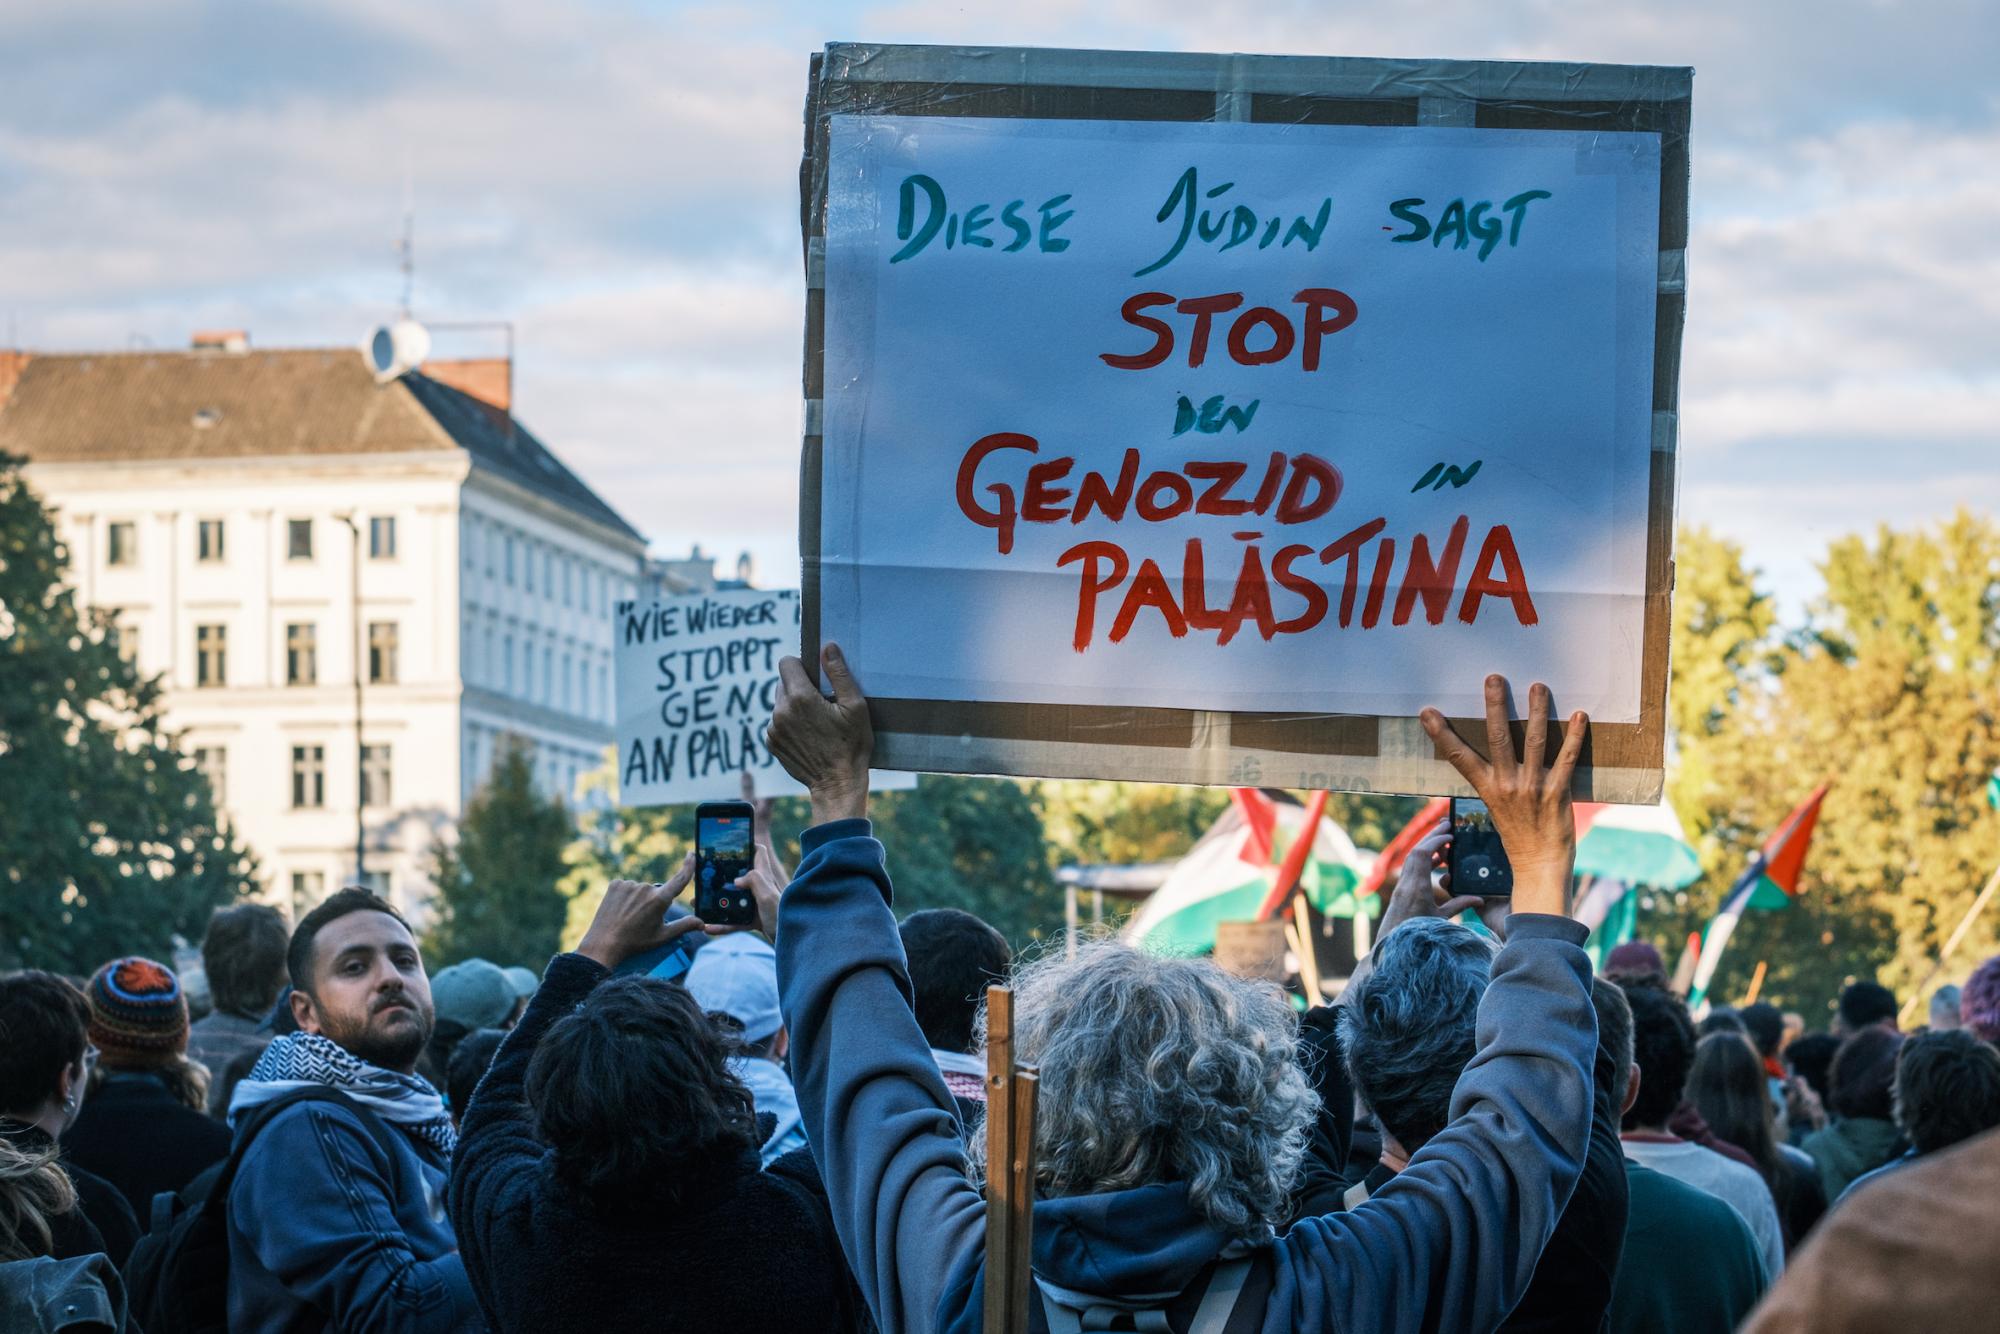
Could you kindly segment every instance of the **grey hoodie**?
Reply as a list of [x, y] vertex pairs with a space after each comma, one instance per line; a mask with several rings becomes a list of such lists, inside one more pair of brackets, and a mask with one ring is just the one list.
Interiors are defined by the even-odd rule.
[[[1521, 1297], [1579, 1175], [1592, 1123], [1591, 1078], [1597, 1036], [1582, 925], [1566, 918], [1516, 915], [1478, 1014], [1478, 1050], [1453, 1092], [1452, 1120], [1386, 1188], [1356, 1211], [1306, 1219], [1267, 1247], [1274, 1281], [1263, 1330], [1484, 1331], [1495, 1328]], [[780, 988], [801, 1112], [826, 1184], [843, 1251], [881, 1330], [967, 1334], [978, 1328], [983, 1290], [983, 1200], [967, 1174], [952, 1103], [915, 1018], [881, 845], [859, 819], [818, 826], [804, 834], [802, 863], [782, 902], [777, 950]], [[1036, 1204], [1034, 1250], [1037, 1278], [1071, 1292], [1127, 1298], [1187, 1281], [1220, 1253], [1228, 1239], [1181, 1199], [1181, 1187], [1166, 1184]]]

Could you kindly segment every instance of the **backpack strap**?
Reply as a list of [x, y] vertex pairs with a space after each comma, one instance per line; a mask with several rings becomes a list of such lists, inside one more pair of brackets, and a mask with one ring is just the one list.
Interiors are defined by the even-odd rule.
[[1224, 1334], [1244, 1289], [1252, 1264], [1251, 1259], [1246, 1256], [1223, 1262], [1213, 1269], [1201, 1302], [1190, 1325], [1188, 1334]]

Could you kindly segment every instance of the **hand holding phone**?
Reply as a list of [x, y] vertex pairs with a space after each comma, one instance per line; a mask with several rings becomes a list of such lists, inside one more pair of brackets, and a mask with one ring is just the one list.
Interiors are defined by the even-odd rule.
[[755, 865], [754, 808], [746, 801], [701, 803], [696, 811], [695, 894], [695, 916], [710, 926], [747, 926], [757, 924], [758, 912], [754, 893], [737, 884]]

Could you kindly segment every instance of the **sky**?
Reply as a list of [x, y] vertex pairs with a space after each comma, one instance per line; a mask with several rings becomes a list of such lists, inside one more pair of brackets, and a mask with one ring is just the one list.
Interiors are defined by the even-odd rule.
[[[192, 329], [247, 327], [256, 346], [351, 345], [398, 310], [403, 203], [415, 202], [415, 313], [430, 321], [504, 319], [515, 325], [517, 414], [666, 553], [751, 551], [766, 585], [794, 580], [803, 284], [796, 198], [807, 58], [829, 40], [1691, 65], [1695, 70], [1689, 298], [1682, 381], [1680, 517], [1734, 537], [1794, 614], [1818, 588], [1814, 563], [1834, 536], [2000, 508], [2000, 3], [1983, 0], [1694, 0], [1636, 6], [1600, 0], [1416, 0], [1396, 6], [1303, 0], [1228, 5], [1167, 0], [1015, 0], [1010, 5], [348, 1], [338, 4], [0, 0], [0, 343], [54, 350], [184, 346]], [[438, 355], [497, 355], [493, 333], [441, 332]]]

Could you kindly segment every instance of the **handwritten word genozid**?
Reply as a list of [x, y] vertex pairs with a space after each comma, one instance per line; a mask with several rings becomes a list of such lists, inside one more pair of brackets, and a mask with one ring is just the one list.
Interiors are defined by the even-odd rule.
[[[1175, 640], [1194, 630], [1214, 633], [1219, 647], [1249, 626], [1263, 639], [1315, 630], [1333, 613], [1336, 593], [1300, 565], [1311, 560], [1339, 570], [1337, 625], [1358, 627], [1371, 631], [1388, 609], [1391, 626], [1405, 626], [1421, 603], [1427, 624], [1441, 625], [1456, 597], [1460, 622], [1474, 624], [1489, 597], [1508, 601], [1520, 625], [1535, 626], [1539, 619], [1511, 531], [1505, 523], [1488, 527], [1462, 589], [1458, 581], [1471, 521], [1461, 514], [1436, 546], [1428, 534], [1414, 533], [1402, 548], [1379, 515], [1331, 540], [1280, 544], [1266, 563], [1260, 529], [1237, 531], [1233, 538], [1244, 543], [1228, 606], [1212, 608], [1207, 601], [1207, 552], [1201, 536], [1185, 540], [1179, 581], [1171, 581], [1154, 558], [1134, 563], [1122, 544], [1102, 538], [1073, 543], [1058, 556], [1057, 567], [1078, 567], [1078, 593], [1072, 644], [1077, 653], [1089, 650], [1097, 635], [1100, 601], [1109, 595], [1117, 606], [1105, 639], [1119, 644], [1149, 610]], [[1039, 456], [1041, 443], [1032, 436], [1006, 431], [985, 436], [966, 450], [957, 473], [956, 500], [963, 517], [995, 532], [999, 554], [1011, 554], [1019, 524], [1080, 524], [1095, 514], [1114, 526], [1131, 516], [1151, 525], [1193, 515], [1265, 519], [1290, 528], [1327, 518], [1341, 498], [1343, 483], [1338, 468], [1316, 455], [1273, 452], [1249, 491], [1251, 465], [1235, 460], [1191, 461], [1147, 472], [1139, 450], [1127, 449], [1116, 477], [1088, 470], [1067, 487], [1078, 460], [1071, 455], [1030, 464], [1018, 482], [997, 479], [981, 465], [1004, 450]], [[1364, 598], [1360, 576], [1372, 564]], [[1274, 601], [1273, 583], [1290, 606]]]

